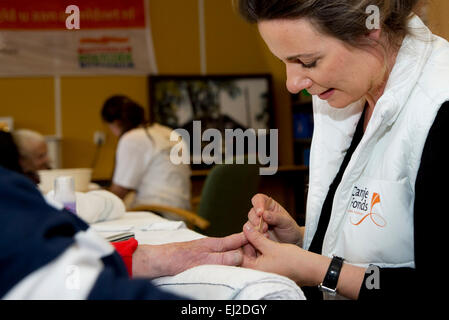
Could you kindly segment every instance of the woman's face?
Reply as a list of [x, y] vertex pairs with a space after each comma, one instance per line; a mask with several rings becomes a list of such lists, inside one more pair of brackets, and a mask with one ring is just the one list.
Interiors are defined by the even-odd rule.
[[[307, 19], [297, 19], [291, 20], [281, 19], [264, 21], [258, 23], [259, 32], [273, 54], [286, 64], [287, 88], [291, 93], [297, 93], [304, 89], [313, 95], [318, 95], [322, 100], [327, 100], [330, 105], [336, 108], [343, 108], [351, 103], [359, 100], [378, 87], [383, 79], [382, 74], [383, 62], [370, 52], [345, 45], [338, 39], [319, 33]], [[379, 35], [372, 33], [371, 38]]]
[[122, 135], [123, 131], [122, 125], [121, 124], [118, 120], [114, 120], [113, 122], [107, 124], [110, 130], [115, 136], [119, 137]]

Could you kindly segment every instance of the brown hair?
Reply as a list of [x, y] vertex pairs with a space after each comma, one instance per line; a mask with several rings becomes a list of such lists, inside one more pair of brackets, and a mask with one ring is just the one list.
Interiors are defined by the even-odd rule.
[[266, 20], [307, 18], [321, 32], [339, 39], [348, 44], [357, 47], [363, 46], [369, 44], [361, 41], [370, 30], [366, 27], [366, 22], [370, 14], [366, 12], [367, 8], [372, 5], [377, 6], [380, 14], [379, 19], [379, 26], [386, 35], [388, 43], [392, 45], [400, 45], [399, 41], [411, 32], [407, 28], [408, 21], [414, 9], [421, 0], [238, 0], [238, 9], [241, 15], [249, 22], [254, 23]]
[[101, 111], [101, 115], [103, 120], [108, 123], [112, 123], [116, 120], [120, 121], [122, 128], [124, 133], [141, 125], [147, 124], [144, 113], [144, 108], [138, 104], [134, 101], [127, 97], [122, 95], [116, 95], [107, 99], [104, 103]]

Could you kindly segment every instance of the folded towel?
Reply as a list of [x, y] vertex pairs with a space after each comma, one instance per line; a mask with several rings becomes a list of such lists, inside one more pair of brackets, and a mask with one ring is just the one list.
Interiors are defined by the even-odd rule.
[[120, 232], [131, 231], [134, 227], [135, 226], [129, 225], [120, 225], [122, 226], [114, 225], [93, 225], [91, 226], [95, 231], [100, 232]]
[[163, 222], [158, 222], [152, 223], [148, 225], [139, 227], [140, 231], [168, 231], [182, 229], [186, 228], [186, 224], [182, 221], [165, 221]]
[[[111, 192], [104, 190], [95, 190], [86, 193], [76, 192], [76, 207], [77, 215], [89, 224], [92, 223], [117, 219], [123, 216], [126, 212], [124, 203], [121, 199]], [[60, 209], [62, 206], [55, 201], [54, 196], [54, 190], [48, 192], [45, 197], [50, 204]]]
[[157, 278], [152, 282], [161, 289], [195, 299], [206, 300], [304, 300], [306, 299], [302, 291], [295, 282], [283, 276], [279, 275], [255, 270], [237, 267], [217, 265], [202, 265], [187, 270], [175, 276]]

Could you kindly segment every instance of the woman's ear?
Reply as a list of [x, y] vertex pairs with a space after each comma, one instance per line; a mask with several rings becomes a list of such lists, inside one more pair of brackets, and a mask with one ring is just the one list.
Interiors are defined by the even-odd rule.
[[366, 35], [366, 37], [377, 42], [380, 41], [382, 30], [380, 29], [372, 29], [374, 30], [370, 30]]

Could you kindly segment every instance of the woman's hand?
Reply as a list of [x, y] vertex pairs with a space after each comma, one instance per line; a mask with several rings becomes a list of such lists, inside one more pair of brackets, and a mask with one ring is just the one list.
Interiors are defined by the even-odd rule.
[[191, 241], [170, 243], [161, 245], [139, 245], [133, 255], [133, 259], [132, 272], [134, 277], [154, 278], [164, 276], [174, 275], [198, 265], [207, 264], [214, 264], [236, 266], [240, 266], [243, 261], [243, 252], [241, 248], [248, 243], [244, 233], [240, 233], [221, 238], [214, 238], [210, 237]]
[[301, 286], [316, 286], [322, 281], [330, 261], [330, 259], [326, 257], [307, 251], [295, 245], [276, 242], [266, 238], [264, 235], [257, 231], [251, 223], [247, 222], [243, 229], [245, 235], [249, 242], [248, 246], [253, 247], [259, 254], [253, 254], [248, 249], [244, 252], [242, 267], [280, 274], [293, 280]]
[[[300, 286], [317, 286], [323, 281], [331, 260], [331, 258], [308, 251], [294, 245], [275, 242], [267, 238], [253, 227], [251, 223], [247, 222], [243, 229], [246, 237], [249, 243], [245, 245], [243, 257], [242, 267], [250, 268], [268, 272], [276, 273], [287, 277], [293, 280]], [[344, 262], [337, 285], [337, 291], [341, 295], [351, 299], [357, 299], [362, 285], [366, 269], [362, 267], [355, 266]]]
[[299, 227], [295, 220], [291, 216], [281, 205], [271, 198], [263, 194], [257, 194], [252, 199], [253, 208], [249, 211], [248, 218], [249, 222], [255, 229], [259, 230], [259, 226], [262, 218], [261, 232], [265, 234], [270, 239], [281, 242], [295, 244], [301, 244], [303, 237], [303, 228]]

